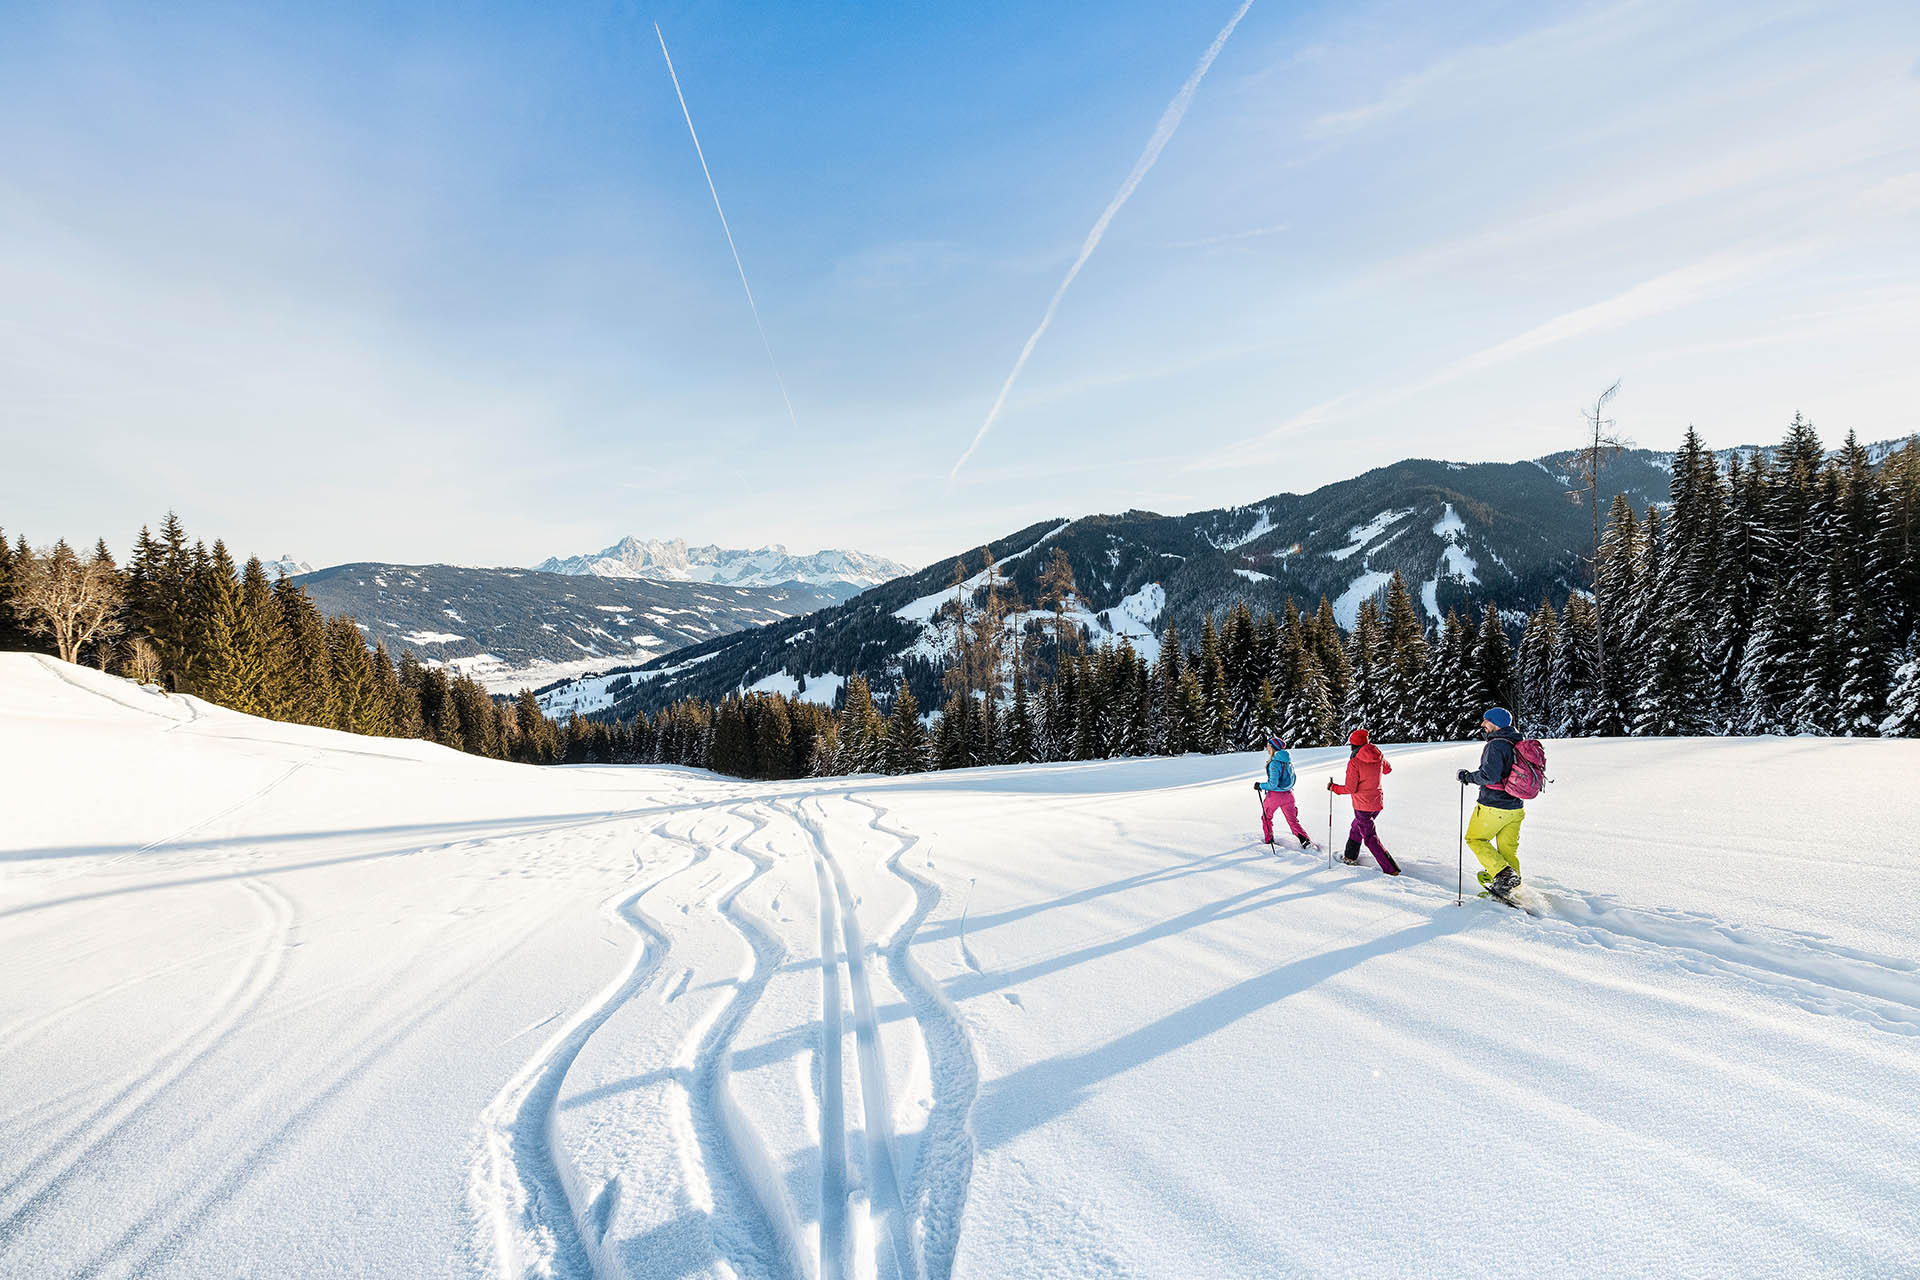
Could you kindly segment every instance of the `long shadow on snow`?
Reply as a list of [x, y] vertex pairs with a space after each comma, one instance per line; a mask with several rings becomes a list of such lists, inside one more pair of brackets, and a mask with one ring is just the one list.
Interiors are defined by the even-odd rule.
[[[1272, 907], [1332, 892], [1345, 881], [1328, 881], [1303, 891], [1288, 893], [1282, 891], [1320, 868], [1308, 867], [1281, 881], [1243, 890], [1142, 929], [1012, 969], [967, 974], [944, 982], [940, 990], [954, 1003], [999, 992], [1005, 988], [1194, 929]], [[735, 1070], [755, 1070], [792, 1057], [817, 1045], [818, 1023], [792, 1029], [761, 1043], [731, 1051], [730, 1062]], [[559, 1105], [565, 1110], [672, 1079], [686, 1081], [687, 1073], [680, 1069], [664, 1068], [616, 1080], [569, 1097]], [[914, 1017], [909, 1005], [897, 1001], [875, 1007], [876, 1020], [881, 1026]], [[812, 959], [783, 966], [789, 972], [818, 971], [821, 962]], [[703, 986], [707, 987], [738, 985], [731, 982]]]
[[1097, 1084], [1187, 1045], [1363, 963], [1470, 927], [1472, 914], [1442, 909], [1428, 920], [1368, 941], [1296, 960], [1247, 979], [1088, 1051], [1033, 1062], [988, 1085], [975, 1109], [975, 1133], [982, 1148], [995, 1148], [1068, 1112], [1086, 1098]]

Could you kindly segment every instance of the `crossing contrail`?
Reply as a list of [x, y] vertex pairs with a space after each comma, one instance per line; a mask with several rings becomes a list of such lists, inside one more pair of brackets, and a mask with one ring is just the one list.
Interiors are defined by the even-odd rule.
[[1005, 380], [987, 416], [969, 446], [954, 465], [948, 479], [952, 482], [986, 437], [1001, 412], [1008, 395], [1037, 344], [1050, 325], [1067, 290], [1102, 239], [1110, 223], [1154, 164], [1178, 127], [1204, 77], [1254, 0], [1245, 0], [1219, 32], [1163, 114], [1135, 165], [1086, 237], [1077, 256], [1052, 297], [1036, 329], [1026, 341], [1012, 369]]
[[708, 166], [660, 28], [656, 22], [656, 33], [698, 157], [718, 214], [751, 311], [783, 400], [796, 431], [798, 426], [795, 414], [763, 323]]

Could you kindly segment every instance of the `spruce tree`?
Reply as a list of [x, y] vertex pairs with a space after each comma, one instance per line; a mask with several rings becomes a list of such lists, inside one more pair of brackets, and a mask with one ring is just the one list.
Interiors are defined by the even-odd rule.
[[1561, 622], [1560, 642], [1555, 653], [1551, 679], [1554, 719], [1548, 731], [1555, 737], [1590, 737], [1600, 732], [1600, 667], [1595, 610], [1590, 598], [1580, 593], [1569, 597]]
[[1389, 740], [1404, 742], [1426, 741], [1431, 735], [1423, 712], [1430, 654], [1426, 634], [1403, 576], [1396, 570], [1389, 585], [1383, 617], [1384, 641], [1390, 667], [1383, 694], [1382, 725]]
[[1637, 625], [1642, 615], [1642, 573], [1644, 566], [1644, 546], [1641, 526], [1624, 493], [1614, 499], [1601, 544], [1596, 605], [1598, 633], [1604, 638], [1598, 732], [1612, 737], [1629, 733], [1636, 717], [1636, 698], [1645, 664]]
[[1518, 660], [1516, 705], [1512, 709], [1525, 724], [1539, 733], [1551, 733], [1560, 720], [1554, 677], [1560, 645], [1559, 616], [1549, 601], [1543, 599], [1539, 607], [1531, 616], [1522, 637]]
[[1351, 676], [1347, 701], [1343, 709], [1343, 722], [1350, 728], [1366, 728], [1383, 741], [1390, 740], [1382, 722], [1391, 667], [1378, 609], [1373, 598], [1369, 597], [1361, 603], [1348, 647]]
[[1015, 675], [1013, 701], [1003, 736], [1003, 758], [1007, 764], [1026, 764], [1035, 761], [1035, 739], [1033, 719], [1027, 688], [1027, 683], [1023, 675]]
[[900, 775], [924, 771], [927, 767], [927, 744], [917, 702], [906, 683], [902, 682], [886, 724], [883, 764], [887, 774]]
[[1880, 735], [1888, 737], [1920, 737], [1920, 640], [1909, 644], [1900, 655], [1888, 700], [1888, 714], [1878, 727]]
[[1473, 661], [1481, 693], [1493, 704], [1511, 709], [1514, 703], [1516, 666], [1514, 651], [1496, 607], [1488, 603], [1474, 646]]
[[1190, 727], [1186, 722], [1181, 692], [1182, 681], [1185, 668], [1178, 629], [1170, 623], [1163, 634], [1154, 673], [1153, 728], [1152, 750], [1157, 754], [1172, 756], [1185, 753], [1190, 747]]

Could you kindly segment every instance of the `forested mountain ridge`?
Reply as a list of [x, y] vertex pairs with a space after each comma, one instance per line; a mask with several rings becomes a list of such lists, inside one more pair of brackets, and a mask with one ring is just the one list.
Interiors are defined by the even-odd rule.
[[[1094, 643], [1127, 635], [1138, 644], [1170, 623], [1192, 637], [1206, 614], [1218, 617], [1243, 601], [1257, 613], [1283, 610], [1288, 597], [1308, 609], [1326, 595], [1341, 626], [1351, 628], [1365, 599], [1380, 599], [1396, 571], [1406, 580], [1424, 623], [1437, 626], [1449, 610], [1477, 613], [1489, 602], [1517, 622], [1545, 597], [1560, 598], [1589, 581], [1593, 515], [1568, 451], [1529, 462], [1468, 464], [1426, 459], [1409, 459], [1303, 494], [1280, 493], [1259, 502], [1177, 516], [1141, 511], [1041, 521], [989, 544], [1005, 594], [1028, 608], [1014, 625], [1040, 628], [1041, 575], [1057, 547], [1071, 566], [1076, 590], [1071, 614]], [[660, 708], [685, 695], [715, 700], [734, 690], [811, 682], [824, 701], [839, 685], [816, 679], [862, 672], [881, 693], [909, 680], [923, 705], [937, 705], [943, 661], [935, 597], [951, 593], [956, 559], [979, 587], [983, 548], [975, 547], [817, 613], [693, 645], [629, 671], [542, 689], [548, 711], [627, 714]], [[1598, 485], [1602, 512], [1620, 495], [1640, 510], [1669, 501], [1673, 454], [1633, 448], [1605, 460]], [[1772, 447], [1747, 446], [1727, 453], [1768, 457]]]
[[705, 640], [820, 608], [844, 597], [836, 589], [796, 584], [752, 587], [452, 566], [361, 563], [330, 567], [294, 579], [324, 612], [356, 617], [369, 641], [383, 641], [393, 653], [411, 650], [424, 661], [449, 664], [467, 672], [496, 692], [509, 692], [566, 674], [640, 662]]

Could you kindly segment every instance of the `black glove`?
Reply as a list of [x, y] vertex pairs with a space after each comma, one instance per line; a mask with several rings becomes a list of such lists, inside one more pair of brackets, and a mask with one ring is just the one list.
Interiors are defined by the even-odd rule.
[[1257, 792], [1263, 788], [1260, 783], [1256, 781], [1253, 783], [1253, 787]]
[[1334, 779], [1328, 778], [1327, 788], [1330, 792], [1334, 791], [1336, 787], [1336, 783]]
[[1474, 772], [1464, 769], [1457, 771], [1457, 780], [1462, 786], [1471, 784], [1474, 780]]

